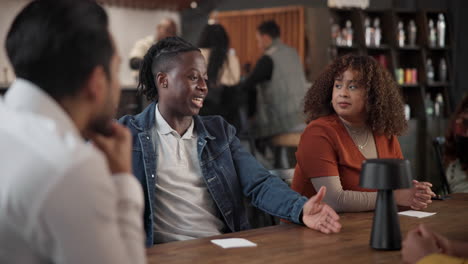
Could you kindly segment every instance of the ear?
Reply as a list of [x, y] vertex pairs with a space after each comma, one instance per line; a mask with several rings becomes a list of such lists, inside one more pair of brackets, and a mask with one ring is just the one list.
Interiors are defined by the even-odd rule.
[[158, 72], [156, 76], [156, 82], [157, 88], [162, 89], [166, 89], [168, 86], [168, 77], [166, 73], [162, 72]]
[[86, 99], [94, 103], [101, 104], [105, 99], [107, 87], [106, 81], [107, 79], [105, 72], [102, 66], [98, 66], [94, 67], [83, 90], [84, 95]]

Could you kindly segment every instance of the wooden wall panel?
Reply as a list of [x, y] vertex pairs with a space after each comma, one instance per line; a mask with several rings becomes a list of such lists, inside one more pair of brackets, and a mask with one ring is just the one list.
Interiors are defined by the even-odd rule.
[[218, 23], [224, 26], [230, 38], [231, 47], [235, 49], [236, 53], [242, 66], [246, 63], [251, 63], [253, 67], [260, 56], [264, 52], [258, 48], [256, 38], [256, 33], [258, 25], [267, 20], [275, 20], [280, 27], [281, 37], [283, 42], [293, 47], [297, 50], [302, 62], [304, 62], [305, 35], [304, 22], [304, 7], [300, 6], [290, 6], [286, 7], [257, 9], [234, 11], [214, 12], [211, 16]]

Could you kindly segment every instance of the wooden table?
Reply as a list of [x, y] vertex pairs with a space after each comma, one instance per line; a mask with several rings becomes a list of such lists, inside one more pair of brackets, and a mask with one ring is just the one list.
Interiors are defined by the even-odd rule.
[[[287, 224], [193, 240], [169, 243], [154, 246], [146, 252], [150, 263], [161, 263], [165, 264], [176, 263], [264, 263], [357, 263], [361, 264], [368, 263], [401, 263], [400, 251], [377, 251], [369, 248], [369, 241], [373, 218], [373, 212], [365, 213], [347, 213], [341, 215], [342, 230], [339, 234], [326, 235], [299, 225]], [[425, 211], [438, 213], [436, 215], [420, 219], [406, 216], [399, 216], [400, 224], [403, 238], [410, 229], [415, 227], [420, 223], [424, 223], [432, 229], [452, 239], [468, 241], [468, 194], [453, 194], [451, 198], [444, 201], [436, 201]], [[223, 249], [211, 243], [210, 240], [215, 238], [244, 238], [256, 243], [258, 247], [229, 249]]]

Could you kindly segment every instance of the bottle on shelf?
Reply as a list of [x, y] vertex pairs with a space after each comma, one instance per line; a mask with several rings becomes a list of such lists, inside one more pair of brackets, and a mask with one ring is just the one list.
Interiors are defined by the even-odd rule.
[[351, 47], [353, 44], [353, 33], [352, 22], [349, 20], [347, 20], [345, 26], [346, 24], [346, 37], [345, 35], [346, 42], [346, 46]]
[[340, 46], [347, 46], [347, 30], [344, 26], [344, 28], [341, 28], [341, 32], [340, 36], [341, 36], [339, 40], [340, 40], [339, 43]]
[[439, 63], [439, 81], [442, 82], [446, 82], [447, 80], [447, 64], [444, 58], [441, 58], [440, 62]]
[[418, 73], [417, 68], [412, 68], [411, 73], [412, 71], [412, 76], [413, 84], [417, 84], [418, 82]]
[[425, 97], [425, 103], [426, 111], [426, 115], [431, 118], [432, 117], [434, 116], [434, 103], [431, 99], [431, 97], [429, 93], [427, 93]]
[[411, 109], [409, 105], [407, 104], [405, 104], [404, 107], [405, 120], [408, 120], [406, 121], [410, 120], [411, 114]]
[[436, 96], [434, 106], [434, 116], [437, 117], [441, 117], [443, 116], [444, 108], [444, 101], [443, 97], [441, 93], [438, 93]]
[[368, 17], [366, 17], [364, 22], [365, 32], [365, 43], [368, 47], [372, 45], [374, 37], [374, 30], [370, 25], [370, 18]]
[[408, 26], [408, 31], [407, 29], [408, 35], [409, 44], [410, 46], [414, 46], [416, 45], [416, 41], [417, 31], [416, 25], [414, 20], [410, 20]]
[[426, 64], [427, 78], [427, 82], [430, 83], [434, 82], [434, 67], [431, 59], [429, 58], [428, 57]]
[[445, 47], [445, 39], [446, 25], [445, 21], [444, 16], [441, 12], [438, 16], [437, 27], [438, 47]]
[[395, 74], [396, 80], [399, 85], [403, 85], [405, 81], [404, 76], [405, 78], [404, 73], [404, 69], [400, 68], [397, 68]]
[[330, 22], [332, 26], [331, 27], [331, 31], [332, 43], [335, 45], [339, 45], [341, 40], [340, 35], [340, 29], [339, 25], [335, 23], [333, 19], [331, 19]]
[[375, 18], [373, 23], [374, 31], [374, 45], [376, 46], [380, 46], [381, 44], [382, 34], [380, 26], [380, 20], [379, 18]]
[[388, 65], [386, 56], [384, 54], [381, 54], [373, 56], [379, 63], [380, 64], [385, 68], [388, 69]]
[[437, 41], [436, 34], [436, 30], [434, 24], [434, 22], [431, 18], [428, 23], [429, 31], [429, 37], [428, 35], [429, 41], [429, 46], [434, 47], [436, 46]]
[[401, 20], [398, 24], [398, 36], [397, 34], [398, 45], [399, 47], [403, 47], [405, 44], [405, 36], [404, 25], [402, 21]]
[[405, 68], [404, 71], [404, 80], [405, 84], [414, 84], [412, 77], [413, 77], [412, 70], [412, 68]]

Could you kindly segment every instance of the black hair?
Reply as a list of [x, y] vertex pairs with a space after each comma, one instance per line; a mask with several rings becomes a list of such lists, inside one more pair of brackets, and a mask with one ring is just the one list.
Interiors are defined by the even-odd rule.
[[168, 37], [161, 40], [152, 46], [150, 48], [145, 55], [139, 73], [139, 83], [137, 88], [140, 94], [144, 94], [149, 101], [157, 100], [158, 95], [155, 77], [158, 72], [167, 72], [174, 67], [174, 63], [180, 53], [183, 53], [192, 51], [196, 51], [200, 52], [200, 50], [192, 44], [179, 37]]
[[269, 20], [260, 24], [257, 29], [259, 33], [264, 35], [264, 34], [268, 35], [273, 39], [275, 39], [279, 37], [280, 35], [280, 29], [276, 22], [273, 20]]
[[229, 46], [229, 38], [223, 26], [219, 24], [215, 24], [211, 25], [206, 25], [201, 34], [198, 45], [201, 48], [206, 48], [210, 49], [210, 53], [207, 70], [208, 77], [209, 87], [214, 87], [218, 85], [218, 81], [219, 74], [224, 64], [227, 59], [227, 54]]
[[37, 85], [52, 97], [56, 99], [75, 95], [88, 80], [91, 73], [96, 66], [102, 65], [109, 79], [110, 75], [109, 69], [111, 58], [114, 53], [114, 48], [108, 28], [108, 18], [103, 8], [93, 1], [83, 0], [78, 1], [72, 0], [36, 0], [28, 4], [17, 16], [14, 20], [7, 35], [6, 44], [6, 50], [17, 77], [26, 79]]

